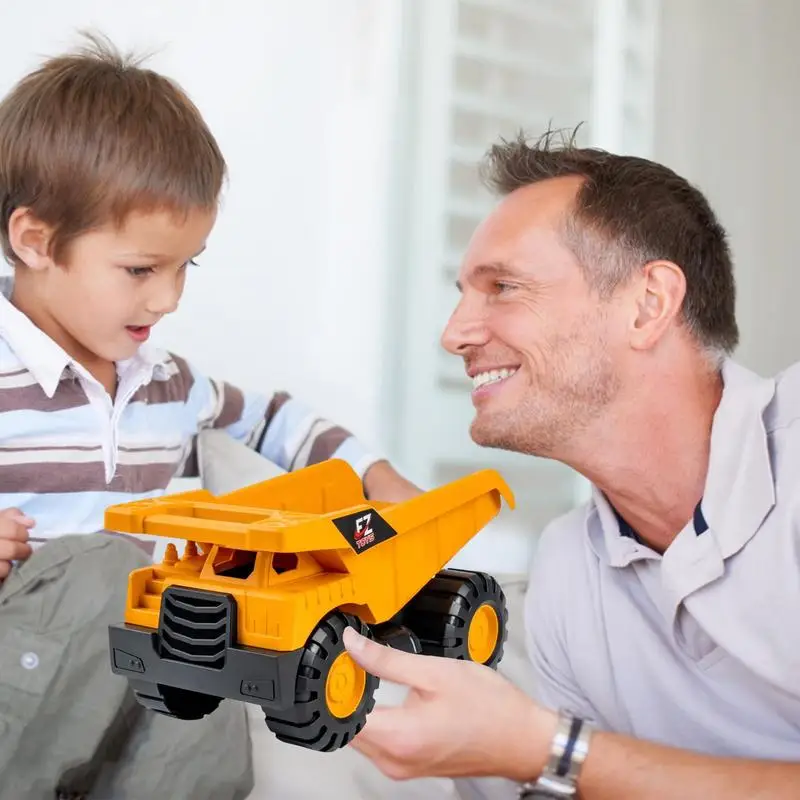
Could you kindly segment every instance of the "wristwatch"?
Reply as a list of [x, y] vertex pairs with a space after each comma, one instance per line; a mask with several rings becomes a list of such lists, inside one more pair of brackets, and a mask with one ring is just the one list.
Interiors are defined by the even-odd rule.
[[593, 728], [589, 723], [562, 710], [559, 713], [556, 731], [552, 742], [550, 756], [543, 772], [535, 782], [522, 784], [519, 788], [518, 799], [523, 800], [554, 798], [575, 798], [577, 790], [577, 779], [588, 752], [589, 744]]

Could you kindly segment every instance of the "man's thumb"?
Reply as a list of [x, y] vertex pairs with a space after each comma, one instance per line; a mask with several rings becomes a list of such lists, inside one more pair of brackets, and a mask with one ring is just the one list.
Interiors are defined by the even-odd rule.
[[345, 646], [354, 660], [368, 672], [391, 682], [422, 689], [426, 688], [427, 660], [424, 656], [399, 651], [371, 640], [358, 633], [355, 629], [348, 627], [344, 632], [343, 639]]

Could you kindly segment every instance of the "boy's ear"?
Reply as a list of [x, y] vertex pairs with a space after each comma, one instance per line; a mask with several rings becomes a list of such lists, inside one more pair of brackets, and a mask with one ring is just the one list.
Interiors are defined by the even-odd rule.
[[10, 217], [8, 227], [8, 235], [10, 244], [17, 258], [31, 269], [45, 269], [53, 265], [49, 252], [49, 247], [52, 234], [51, 227], [37, 219], [28, 208], [21, 207], [14, 210]]

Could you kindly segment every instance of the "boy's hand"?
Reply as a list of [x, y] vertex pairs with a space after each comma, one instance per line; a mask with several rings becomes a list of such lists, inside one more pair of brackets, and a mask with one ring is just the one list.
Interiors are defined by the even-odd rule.
[[372, 465], [366, 472], [363, 479], [365, 495], [368, 499], [393, 503], [402, 502], [420, 494], [422, 490], [403, 477], [386, 460], [381, 460]]
[[29, 530], [34, 524], [34, 520], [23, 514], [19, 509], [9, 508], [0, 511], [0, 582], [7, 577], [11, 569], [11, 562], [26, 559], [31, 555], [32, 549], [28, 542]]

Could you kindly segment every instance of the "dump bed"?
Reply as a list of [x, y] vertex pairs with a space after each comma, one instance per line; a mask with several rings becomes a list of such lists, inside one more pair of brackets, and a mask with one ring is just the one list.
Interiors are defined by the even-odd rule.
[[[498, 511], [501, 496], [513, 506], [513, 496], [502, 477], [493, 470], [480, 471], [401, 503], [393, 504], [366, 501], [360, 478], [346, 462], [334, 459], [291, 473], [285, 474], [224, 495], [216, 496], [204, 489], [116, 505], [107, 508], [104, 527], [117, 532], [154, 535], [250, 551], [293, 553], [336, 550], [352, 547], [342, 520], [353, 517], [353, 534], [357, 534], [358, 514], [371, 512], [380, 516], [396, 534], [430, 523], [490, 494]], [[462, 544], [478, 531], [474, 530], [463, 538]]]
[[[316, 621], [325, 613], [337, 607], [357, 614], [368, 623], [385, 622], [404, 606], [460, 549], [499, 512], [503, 497], [513, 507], [513, 496], [502, 477], [494, 470], [482, 470], [394, 505], [365, 500], [360, 478], [345, 461], [330, 460], [217, 497], [203, 490], [109, 507], [105, 520], [107, 529], [134, 534], [148, 534], [197, 543], [210, 560], [216, 558], [214, 544], [229, 551], [247, 551], [266, 554], [296, 554], [302, 557], [295, 574], [282, 573], [280, 587], [257, 583], [258, 570], [249, 581], [216, 576], [211, 568], [203, 570], [204, 555], [195, 571], [194, 562], [162, 568], [161, 586], [178, 582], [196, 588], [223, 588], [244, 599], [248, 608], [263, 607], [271, 619], [284, 619], [283, 627], [294, 632], [281, 640], [295, 646], [309, 632], [309, 620]], [[135, 606], [141, 605], [145, 585], [152, 578], [144, 574], [132, 578], [130, 595]], [[247, 619], [256, 619], [248, 610]]]

